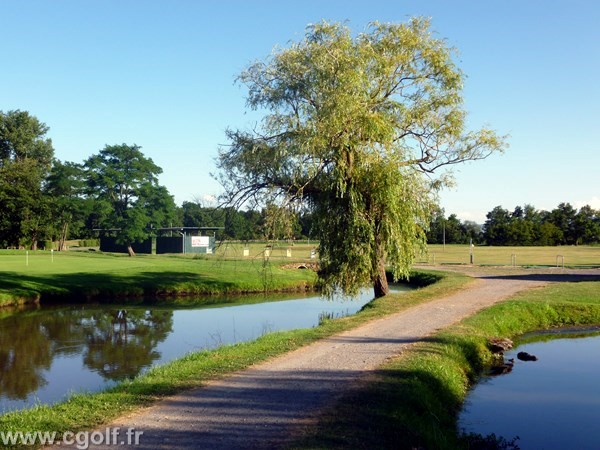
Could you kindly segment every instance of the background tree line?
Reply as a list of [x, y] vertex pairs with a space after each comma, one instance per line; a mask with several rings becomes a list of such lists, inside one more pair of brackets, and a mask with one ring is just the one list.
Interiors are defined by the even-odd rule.
[[428, 234], [428, 243], [435, 244], [448, 243], [469, 243], [472, 238], [473, 243], [497, 246], [542, 246], [596, 244], [600, 242], [600, 211], [592, 209], [589, 205], [583, 206], [578, 210], [568, 203], [561, 203], [551, 211], [538, 210], [531, 205], [517, 206], [512, 212], [499, 206], [487, 213], [485, 222], [482, 226], [471, 221], [461, 222], [454, 213], [446, 218], [443, 210], [439, 210], [434, 216]]
[[125, 246], [154, 234], [156, 228], [176, 226], [203, 227], [224, 227], [219, 238], [243, 240], [300, 238], [310, 235], [310, 214], [293, 214], [288, 211], [280, 211], [273, 205], [268, 205], [259, 211], [205, 206], [199, 201], [185, 202], [178, 208], [166, 187], [158, 184], [158, 175], [163, 171], [151, 159], [144, 156], [139, 146], [123, 144], [107, 146], [81, 163], [63, 162], [55, 158], [52, 142], [46, 136], [49, 127], [25, 111], [0, 112], [0, 247], [37, 249], [40, 243], [51, 241], [56, 243], [56, 249], [63, 250], [66, 239], [89, 239], [98, 237], [97, 229], [111, 229]]
[[62, 162], [55, 158], [51, 140], [46, 137], [48, 127], [26, 111], [14, 110], [0, 113], [0, 246], [5, 247], [38, 249], [38, 242], [49, 241], [58, 242], [58, 250], [62, 250], [67, 238], [85, 239], [96, 236], [94, 228], [114, 229], [120, 243], [131, 247], [131, 243], [145, 239], [155, 227], [166, 226], [176, 220], [177, 210], [173, 198], [165, 187], [158, 184], [158, 175], [163, 171], [149, 158], [145, 157], [136, 145], [108, 145], [82, 163]]
[[[61, 162], [55, 158], [51, 140], [45, 137], [49, 127], [27, 112], [18, 111], [0, 112], [0, 246], [37, 249], [39, 242], [54, 241], [60, 251], [67, 239], [85, 239], [97, 237], [96, 228], [119, 229], [121, 243], [126, 244], [145, 239], [156, 228], [174, 226], [225, 228], [217, 236], [222, 239], [249, 240], [303, 239], [318, 237], [318, 226], [313, 213], [308, 209], [294, 213], [270, 203], [259, 209], [240, 209], [207, 205], [199, 201], [185, 202], [178, 208], [166, 187], [159, 185], [157, 177], [163, 170], [144, 156], [138, 146], [126, 144], [107, 146], [81, 163]], [[427, 235], [428, 244], [474, 243], [492, 245], [564, 245], [595, 244], [600, 242], [600, 212], [586, 205], [578, 210], [568, 203], [562, 203], [551, 211], [536, 210], [532, 205], [517, 206], [512, 212], [498, 206], [488, 213], [484, 225], [469, 221], [461, 221], [454, 213], [446, 217], [443, 209], [438, 209], [433, 215]]]

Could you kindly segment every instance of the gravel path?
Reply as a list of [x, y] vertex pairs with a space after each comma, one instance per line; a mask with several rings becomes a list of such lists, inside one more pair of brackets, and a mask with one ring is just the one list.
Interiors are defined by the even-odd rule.
[[[286, 440], [334, 400], [340, 392], [348, 389], [390, 358], [402, 352], [407, 346], [492, 304], [507, 298], [520, 291], [555, 281], [564, 281], [576, 279], [600, 279], [600, 271], [563, 271], [557, 274], [550, 271], [528, 272], [524, 276], [514, 272], [503, 276], [475, 273], [477, 279], [466, 289], [456, 294], [428, 302], [305, 347], [197, 389], [179, 394], [108, 425], [121, 428], [120, 440], [126, 440], [125, 431], [130, 428], [144, 432], [139, 438], [138, 449], [178, 449], [182, 448], [231, 449], [241, 448], [270, 449], [282, 447]], [[91, 446], [90, 448], [114, 448], [114, 446]]]

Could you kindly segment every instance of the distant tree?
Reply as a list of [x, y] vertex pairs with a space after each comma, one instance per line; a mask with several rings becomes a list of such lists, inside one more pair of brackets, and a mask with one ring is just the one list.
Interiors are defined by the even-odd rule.
[[446, 223], [445, 212], [443, 208], [436, 207], [432, 209], [431, 215], [431, 219], [430, 224], [426, 233], [427, 241], [428, 244], [441, 244], [445, 243], [445, 227]]
[[483, 234], [481, 225], [473, 221], [464, 221], [462, 224], [462, 233], [464, 237], [464, 243], [470, 242], [471, 238], [474, 244], [479, 244], [483, 243]]
[[264, 239], [264, 215], [260, 211], [252, 210], [239, 211], [243, 215], [245, 224], [243, 234], [238, 238], [246, 241], [256, 239]]
[[522, 217], [520, 218], [512, 218], [506, 228], [506, 238], [505, 245], [518, 246], [520, 245], [525, 246], [532, 246], [535, 242], [535, 231], [533, 222], [526, 220]]
[[550, 212], [549, 220], [552, 223], [563, 232], [563, 244], [572, 245], [576, 244], [578, 238], [575, 228], [575, 220], [577, 212], [575, 208], [569, 203], [560, 203], [557, 208], [556, 208]]
[[548, 221], [544, 221], [539, 227], [539, 233], [536, 242], [537, 245], [546, 246], [552, 246], [557, 245], [563, 242], [564, 238], [563, 231], [559, 228], [553, 223]]
[[600, 212], [593, 209], [588, 205], [581, 207], [574, 219], [573, 225], [574, 235], [577, 244], [591, 244], [600, 242]]
[[111, 228], [117, 230], [117, 242], [127, 246], [129, 255], [134, 256], [132, 244], [145, 239], [151, 235], [151, 226], [155, 228], [169, 225], [175, 213], [175, 203], [165, 187], [158, 185], [158, 175], [163, 171], [149, 158], [145, 158], [138, 145], [119, 145], [107, 146], [96, 155], [91, 156], [85, 163], [87, 174], [88, 192], [95, 200], [94, 210], [96, 225], [101, 228]]
[[58, 238], [57, 250], [61, 251], [65, 249], [65, 244], [70, 232], [79, 237], [89, 235], [90, 230], [85, 229], [86, 220], [92, 209], [92, 200], [85, 197], [86, 178], [83, 166], [75, 163], [55, 161], [45, 182], [43, 191], [50, 209], [51, 221], [53, 225], [53, 232]]
[[264, 109], [266, 114], [259, 129], [251, 132], [229, 130], [230, 147], [221, 151], [218, 164], [229, 203], [239, 205], [254, 201], [264, 206], [271, 201], [285, 207], [301, 202], [313, 212], [319, 244], [320, 265], [319, 280], [326, 294], [338, 290], [354, 295], [361, 287], [372, 285], [376, 298], [388, 293], [386, 270], [390, 270], [395, 278], [408, 275], [417, 250], [425, 245], [425, 235], [433, 205], [431, 181], [423, 176], [444, 166], [484, 158], [503, 147], [503, 140], [487, 128], [472, 133], [466, 130], [466, 114], [462, 106], [462, 75], [453, 62], [451, 52], [444, 41], [434, 38], [426, 19], [414, 19], [406, 24], [371, 24], [367, 32], [356, 35], [343, 25], [322, 22], [308, 27], [305, 38], [286, 49], [276, 50], [267, 61], [254, 63], [238, 78], [249, 88], [248, 106], [254, 109]]
[[315, 226], [314, 221], [314, 217], [311, 211], [305, 209], [299, 213], [298, 222], [300, 226], [300, 232], [303, 238], [310, 238], [316, 235], [316, 231], [314, 228]]
[[51, 165], [54, 154], [54, 150], [50, 139], [45, 137], [50, 128], [33, 116], [26, 111], [14, 110], [6, 113], [0, 111], [0, 165], [3, 166], [10, 162], [20, 162], [28, 160], [34, 160], [43, 172], [48, 171]]
[[45, 137], [49, 128], [35, 117], [24, 111], [0, 112], [0, 241], [4, 245], [16, 246], [25, 245], [36, 250], [38, 240], [46, 234], [49, 216], [48, 207], [42, 194], [42, 184], [51, 166], [54, 152], [51, 140]]
[[445, 227], [446, 243], [464, 243], [465, 241], [464, 231], [461, 223], [456, 214], [452, 214], [445, 220]]
[[241, 212], [232, 207], [228, 207], [224, 209], [225, 216], [224, 221], [224, 234], [225, 238], [246, 240], [253, 239], [254, 235], [249, 232], [249, 228], [244, 216]]
[[[533, 221], [527, 218], [525, 210], [518, 205], [510, 216], [509, 222], [506, 226], [506, 240], [505, 245], [533, 245], [535, 238], [535, 226]], [[530, 210], [527, 211], [531, 214]]]
[[183, 220], [184, 226], [193, 227], [224, 227], [225, 217], [225, 210], [215, 207], [202, 206], [201, 202], [196, 201], [192, 202], [184, 201], [182, 205], [183, 211]]
[[507, 245], [508, 237], [508, 231], [511, 218], [509, 212], [500, 206], [497, 206], [491, 211], [487, 213], [486, 217], [487, 219], [483, 226], [485, 242], [489, 245]]

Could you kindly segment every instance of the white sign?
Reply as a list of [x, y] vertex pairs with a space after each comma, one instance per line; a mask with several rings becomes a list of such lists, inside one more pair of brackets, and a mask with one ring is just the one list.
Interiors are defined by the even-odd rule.
[[209, 237], [207, 236], [191, 236], [191, 246], [194, 247], [209, 247], [209, 242], [210, 244]]

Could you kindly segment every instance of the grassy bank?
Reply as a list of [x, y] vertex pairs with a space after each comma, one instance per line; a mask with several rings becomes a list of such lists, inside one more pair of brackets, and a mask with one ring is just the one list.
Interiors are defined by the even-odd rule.
[[189, 256], [171, 256], [141, 255], [131, 258], [125, 255], [90, 252], [49, 252], [45, 251], [29, 252], [0, 250], [0, 305], [16, 304], [37, 301], [41, 298], [45, 300], [70, 300], [79, 301], [91, 299], [157, 297], [161, 298], [213, 294], [224, 294], [305, 289], [314, 285], [315, 274], [308, 270], [288, 270], [280, 268], [278, 263], [264, 263], [263, 259], [228, 260], [212, 256], [195, 257]]
[[422, 285], [435, 281], [436, 283], [408, 293], [390, 295], [372, 302], [368, 308], [353, 316], [327, 321], [314, 328], [268, 334], [255, 341], [222, 347], [216, 350], [194, 353], [166, 365], [154, 368], [143, 375], [107, 391], [93, 394], [76, 394], [64, 403], [51, 406], [40, 406], [27, 410], [0, 415], [0, 431], [55, 431], [59, 433], [93, 428], [118, 416], [155, 401], [163, 396], [200, 385], [208, 380], [218, 378], [232, 372], [334, 334], [360, 325], [370, 320], [440, 296], [455, 292], [471, 280], [467, 277], [455, 274], [443, 274], [431, 272], [419, 272], [412, 277], [413, 282]]
[[411, 351], [383, 367], [366, 387], [343, 398], [336, 407], [326, 413], [317, 428], [309, 431], [304, 439], [297, 444], [297, 448], [386, 448], [403, 449], [424, 448], [428, 449], [495, 448], [491, 447], [477, 447], [474, 441], [467, 442], [456, 433], [456, 419], [471, 384], [475, 382], [492, 357], [487, 347], [488, 337], [515, 337], [530, 331], [555, 327], [600, 323], [600, 282], [557, 283], [542, 289], [526, 292], [483, 311], [415, 346]]

